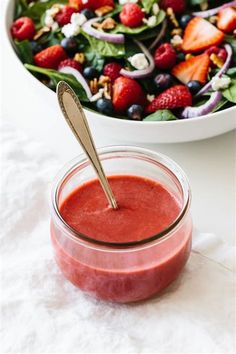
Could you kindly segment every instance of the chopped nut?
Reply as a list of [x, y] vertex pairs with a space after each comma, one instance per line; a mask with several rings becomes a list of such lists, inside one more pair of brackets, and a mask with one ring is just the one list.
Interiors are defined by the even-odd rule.
[[186, 53], [185, 60], [191, 59], [193, 56], [192, 54], [188, 53], [187, 55]]
[[116, 21], [115, 20], [111, 18], [108, 18], [106, 19], [101, 23], [96, 22], [92, 25], [96, 28], [100, 29], [107, 30], [115, 28], [116, 24]]
[[104, 15], [112, 11], [113, 11], [113, 7], [112, 7], [108, 5], [104, 6], [103, 6], [95, 10], [96, 15], [99, 16], [99, 17]]
[[40, 38], [43, 34], [50, 32], [50, 28], [46, 26], [44, 27], [43, 27], [38, 31], [37, 32], [34, 36], [33, 39], [36, 40]]
[[171, 43], [174, 47], [175, 48], [177, 49], [180, 48], [183, 42], [183, 41], [182, 37], [178, 35], [174, 35], [170, 42], [171, 42]]
[[169, 18], [174, 27], [179, 28], [179, 24], [174, 13], [173, 9], [171, 8], [167, 8], [167, 12], [166, 10], [167, 15]]
[[64, 6], [64, 5], [56, 3], [54, 4], [53, 4], [51, 8], [52, 8], [56, 10], [57, 10], [57, 14]]
[[180, 28], [175, 28], [171, 31], [171, 35], [173, 36], [176, 35], [180, 35], [181, 36], [183, 32], [184, 31]]
[[104, 85], [111, 82], [111, 80], [109, 76], [107, 76], [101, 75], [99, 78], [98, 84], [101, 86], [106, 86]]
[[97, 78], [92, 79], [94, 80], [90, 80], [89, 84], [91, 92], [93, 93], [91, 94], [96, 94], [98, 91], [98, 82]]
[[104, 89], [102, 88], [100, 88], [97, 93], [90, 98], [91, 103], [92, 102], [95, 102], [101, 98], [102, 98], [104, 93]]
[[112, 90], [112, 86], [111, 83], [105, 83], [104, 88], [104, 97], [108, 99], [111, 99]]
[[84, 53], [76, 53], [73, 59], [76, 61], [77, 61], [82, 64], [83, 64], [85, 60], [85, 56]]
[[210, 60], [219, 68], [222, 68], [223, 64], [224, 66], [224, 61], [214, 53], [213, 52], [210, 56]]
[[213, 24], [215, 24], [217, 22], [218, 18], [218, 16], [212, 16], [209, 18], [209, 22]]
[[208, 9], [208, 1], [206, 0], [207, 1], [203, 1], [200, 5], [201, 11], [204, 11]]

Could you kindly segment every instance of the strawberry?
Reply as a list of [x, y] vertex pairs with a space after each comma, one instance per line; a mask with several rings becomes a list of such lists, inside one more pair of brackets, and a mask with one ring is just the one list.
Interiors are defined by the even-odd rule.
[[111, 63], [106, 64], [103, 69], [103, 75], [108, 76], [111, 80], [111, 82], [114, 82], [120, 75], [120, 71], [122, 68], [122, 67], [119, 63], [115, 62], [111, 62]]
[[152, 113], [158, 110], [163, 109], [173, 109], [180, 108], [193, 105], [192, 104], [192, 96], [187, 86], [181, 85], [177, 85], [171, 87], [164, 91], [159, 95], [147, 106], [145, 111], [148, 113]]
[[20, 40], [29, 40], [33, 38], [35, 33], [35, 27], [34, 23], [31, 18], [27, 17], [22, 17], [20, 18], [19, 18], [15, 21], [14, 22], [11, 27], [11, 31], [13, 38]]
[[146, 98], [143, 90], [139, 83], [133, 79], [125, 77], [120, 77], [115, 80], [113, 87], [113, 104], [115, 111], [120, 113], [124, 112], [133, 104], [137, 104], [144, 105], [146, 102]]
[[185, 52], [197, 52], [206, 49], [211, 46], [217, 45], [223, 41], [224, 37], [224, 33], [216, 28], [216, 27], [206, 20], [202, 18], [198, 17], [194, 17], [187, 25], [185, 30], [183, 39], [182, 48]]
[[61, 27], [69, 23], [71, 18], [72, 14], [76, 12], [76, 9], [73, 7], [68, 6], [64, 6], [55, 17], [55, 19]]
[[77, 61], [73, 59], [66, 59], [62, 61], [59, 64], [58, 69], [60, 69], [67, 66], [71, 67], [81, 72], [82, 72], [82, 65]]
[[189, 81], [196, 80], [203, 84], [207, 83], [206, 82], [209, 69], [210, 65], [211, 62], [208, 54], [207, 53], [203, 53], [203, 54], [196, 56], [193, 57], [185, 61], [179, 63], [173, 68], [171, 73], [174, 76], [180, 81], [186, 85]]
[[93, 10], [95, 10], [101, 7], [106, 6], [112, 6], [110, 7], [114, 8], [114, 0], [86, 0], [88, 1], [80, 0], [69, 0], [69, 5], [80, 11], [81, 10], [87, 8]]
[[185, 5], [185, 0], [162, 0], [160, 3], [160, 7], [165, 10], [167, 10], [167, 8], [172, 8], [174, 12], [174, 13], [179, 14], [183, 13], [185, 11], [186, 3]]
[[41, 51], [34, 56], [34, 62], [37, 66], [47, 68], [53, 69], [57, 69], [60, 62], [65, 59], [67, 58], [66, 52], [64, 50], [60, 45], [54, 45], [52, 46], [47, 48]]
[[140, 26], [144, 17], [144, 13], [139, 5], [138, 5], [134, 3], [128, 3], [124, 5], [120, 14], [120, 21], [126, 26], [131, 28]]
[[163, 43], [165, 44], [161, 44], [156, 50], [154, 55], [154, 59], [156, 67], [163, 70], [170, 69], [175, 65], [176, 61], [176, 53], [174, 49], [171, 44], [167, 43]]
[[224, 32], [228, 33], [233, 32], [236, 28], [236, 12], [234, 8], [228, 7], [229, 8], [222, 9], [218, 14], [217, 27]]

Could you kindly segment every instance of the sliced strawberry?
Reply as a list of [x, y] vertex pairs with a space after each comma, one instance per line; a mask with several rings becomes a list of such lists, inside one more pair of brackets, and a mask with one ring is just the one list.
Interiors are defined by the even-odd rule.
[[174, 76], [180, 81], [185, 84], [192, 80], [196, 80], [204, 84], [206, 83], [208, 73], [211, 61], [207, 53], [203, 53], [203, 54], [196, 56], [193, 57], [176, 65], [172, 70], [172, 75]]
[[224, 32], [228, 33], [233, 32], [236, 28], [236, 12], [233, 8], [229, 7], [222, 10], [218, 13], [217, 27]]
[[158, 110], [163, 109], [173, 109], [186, 107], [192, 105], [192, 96], [187, 86], [181, 85], [176, 85], [164, 91], [153, 100], [146, 108], [146, 112], [148, 113], [152, 113]]
[[43, 50], [36, 54], [33, 58], [35, 64], [40, 67], [52, 69], [57, 69], [61, 61], [66, 59], [67, 55], [63, 48], [59, 45], [54, 45], [52, 46], [47, 48]]
[[113, 87], [113, 105], [116, 112], [123, 113], [133, 104], [137, 104], [144, 105], [146, 102], [146, 98], [143, 90], [139, 83], [133, 79], [124, 77], [118, 77], [115, 81]]
[[87, 8], [93, 10], [95, 10], [101, 7], [105, 6], [109, 6], [114, 7], [114, 0], [76, 0], [69, 0], [69, 4], [70, 6], [75, 8], [80, 11], [81, 10]]
[[202, 18], [198, 17], [194, 17], [188, 24], [185, 30], [183, 39], [182, 48], [185, 52], [197, 52], [206, 49], [211, 46], [217, 45], [223, 41], [224, 37], [224, 33], [218, 29], [208, 21]]

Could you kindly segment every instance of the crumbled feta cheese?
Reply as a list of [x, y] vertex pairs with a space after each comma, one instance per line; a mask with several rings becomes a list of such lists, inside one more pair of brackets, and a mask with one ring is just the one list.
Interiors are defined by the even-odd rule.
[[119, 0], [119, 4], [122, 5], [124, 5], [128, 3], [136, 3], [139, 1], [137, 0]]
[[79, 34], [80, 32], [80, 26], [75, 24], [70, 23], [65, 25], [64, 25], [61, 30], [61, 31], [65, 36], [67, 38], [75, 36]]
[[56, 28], [56, 21], [54, 21], [54, 18], [56, 15], [60, 10], [63, 6], [59, 4], [58, 4], [57, 8], [54, 4], [54, 6], [50, 8], [45, 11], [45, 15], [44, 22], [46, 26], [52, 28]]
[[171, 40], [171, 42], [170, 40], [171, 44], [175, 47], [179, 47], [178, 46], [182, 45], [183, 41], [182, 37], [179, 35], [174, 35]]
[[58, 23], [56, 22], [54, 22], [51, 27], [52, 31], [56, 31], [59, 27]]
[[156, 23], [156, 17], [154, 14], [152, 17], [151, 15], [148, 19], [144, 18], [143, 21], [148, 27], [155, 27]]
[[52, 27], [55, 21], [54, 20], [52, 16], [46, 14], [45, 18], [44, 19], [44, 24], [48, 27]]
[[80, 13], [73, 13], [71, 17], [71, 21], [70, 19], [71, 24], [78, 25], [78, 26], [82, 26], [87, 20], [87, 18], [85, 17], [86, 16]]
[[222, 76], [224, 77], [213, 77], [212, 81], [212, 85], [211, 85], [213, 90], [216, 91], [218, 91], [222, 89], [227, 89], [229, 86], [231, 82], [231, 78], [227, 76]]
[[80, 27], [87, 21], [86, 17], [82, 14], [78, 13], [73, 13], [71, 17], [71, 23], [67, 24], [63, 26], [61, 31], [67, 38], [75, 36], [79, 34], [80, 32]]
[[155, 95], [150, 95], [148, 93], [146, 97], [149, 102], [151, 102], [155, 99]]
[[104, 92], [104, 88], [100, 88], [97, 93], [90, 98], [90, 101], [93, 102], [97, 101], [98, 100], [103, 97]]
[[157, 15], [160, 10], [159, 5], [156, 3], [154, 3], [152, 7], [152, 13], [155, 15]]
[[128, 58], [128, 60], [134, 68], [135, 68], [139, 70], [146, 69], [149, 65], [148, 61], [144, 54], [142, 53], [138, 53]]

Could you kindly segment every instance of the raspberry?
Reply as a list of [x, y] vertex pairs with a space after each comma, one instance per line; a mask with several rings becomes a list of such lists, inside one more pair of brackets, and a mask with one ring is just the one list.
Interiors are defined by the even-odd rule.
[[113, 62], [106, 64], [103, 69], [103, 73], [106, 77], [107, 75], [111, 80], [113, 83], [120, 75], [120, 71], [122, 68], [122, 67], [119, 63]]
[[67, 58], [66, 52], [64, 50], [60, 45], [54, 45], [52, 46], [47, 48], [36, 54], [33, 59], [34, 59], [35, 64], [40, 67], [48, 68], [53, 69], [57, 69], [60, 62], [63, 60]]
[[82, 72], [82, 65], [77, 61], [73, 59], [66, 59], [62, 61], [61, 61], [58, 67], [58, 69], [60, 69], [67, 66], [71, 67], [81, 72]]
[[172, 8], [173, 10], [176, 14], [180, 14], [184, 12], [186, 7], [185, 0], [162, 0], [160, 3], [160, 7], [165, 10], [167, 10], [167, 8]]
[[144, 17], [144, 13], [139, 5], [138, 5], [134, 3], [128, 3], [124, 5], [120, 14], [120, 19], [121, 21], [124, 25], [132, 28], [133, 27], [137, 27], [141, 25]]
[[[205, 51], [209, 56], [210, 58], [211, 54], [215, 54], [221, 59], [222, 59], [223, 62], [225, 62], [227, 58], [227, 53], [225, 49], [226, 48], [222, 48], [215, 46], [213, 46], [211, 47]], [[216, 65], [212, 62], [211, 61], [211, 66], [214, 67], [216, 67]]]
[[61, 27], [69, 23], [71, 18], [72, 14], [76, 12], [76, 9], [72, 7], [68, 6], [64, 6], [60, 11], [55, 17], [55, 19]]
[[29, 40], [33, 38], [35, 33], [35, 26], [33, 20], [28, 17], [23, 17], [19, 18], [13, 23], [11, 27], [11, 31], [13, 38], [15, 38], [19, 40], [24, 40], [28, 39]]
[[148, 113], [152, 113], [158, 110], [163, 109], [171, 109], [180, 108], [193, 105], [192, 104], [192, 96], [187, 86], [181, 85], [176, 85], [164, 91], [151, 102], [146, 108], [146, 112]]
[[158, 47], [155, 52], [154, 57], [155, 64], [158, 69], [164, 69], [162, 70], [170, 69], [175, 65], [176, 61], [176, 53], [174, 49], [171, 44], [167, 43], [165, 43]]

